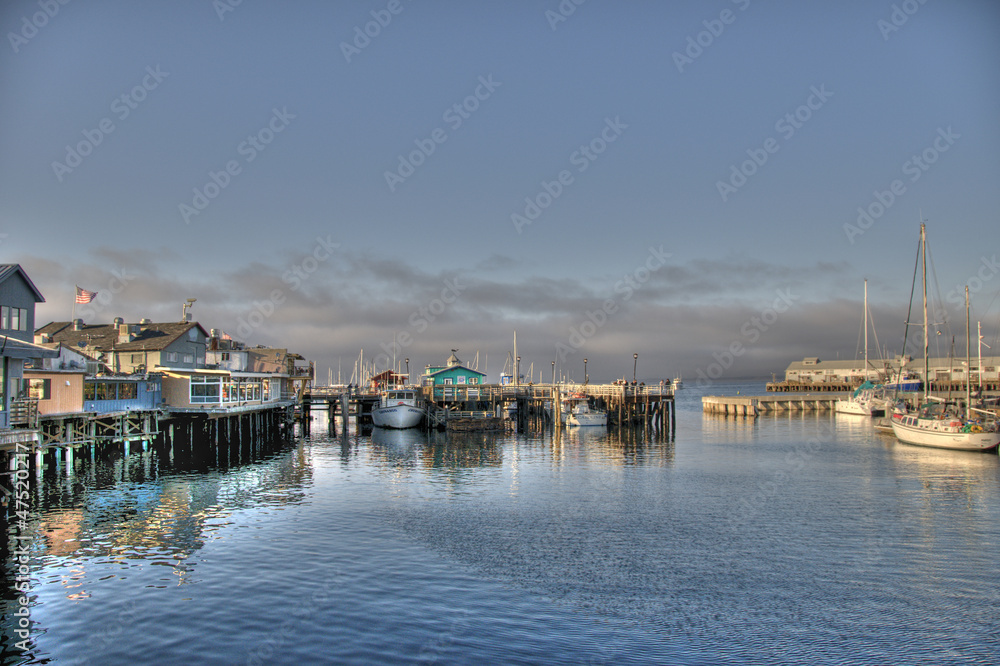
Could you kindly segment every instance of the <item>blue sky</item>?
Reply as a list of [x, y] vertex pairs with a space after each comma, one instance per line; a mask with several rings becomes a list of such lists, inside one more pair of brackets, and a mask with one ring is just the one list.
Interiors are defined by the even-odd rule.
[[[516, 328], [523, 365], [550, 370], [553, 359], [579, 380], [584, 356], [594, 381], [630, 375], [634, 352], [643, 378], [704, 373], [739, 344], [723, 376], [768, 375], [807, 355], [855, 357], [860, 323], [862, 280], [867, 277], [881, 344], [898, 350], [921, 215], [926, 219], [941, 296], [971, 281], [975, 315], [996, 329], [1000, 278], [994, 265], [1000, 203], [1000, 6], [985, 0], [885, 2], [508, 2], [210, 2], [55, 2], [14, 0], [0, 10], [5, 42], [0, 51], [0, 253], [3, 261], [23, 263], [48, 300], [38, 308], [38, 323], [70, 319], [74, 283], [104, 295], [84, 316], [89, 322], [178, 317], [183, 299], [196, 297], [195, 318], [255, 344], [290, 346], [326, 367], [349, 369], [363, 347], [369, 357], [392, 346], [417, 369], [443, 361], [453, 347], [498, 373]], [[858, 226], [859, 207], [878, 215]]]

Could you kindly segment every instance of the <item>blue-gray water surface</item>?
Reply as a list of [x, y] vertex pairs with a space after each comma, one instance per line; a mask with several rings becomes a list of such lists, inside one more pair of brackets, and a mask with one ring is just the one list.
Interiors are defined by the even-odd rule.
[[870, 420], [822, 413], [735, 419], [701, 414], [701, 394], [763, 393], [763, 383], [731, 383], [680, 391], [677, 435], [583, 429], [560, 433], [431, 435], [414, 431], [329, 436], [323, 415], [314, 415], [310, 436], [257, 451], [224, 451], [193, 457], [181, 449], [79, 457], [71, 471], [50, 465], [30, 502], [30, 640], [16, 636], [15, 564], [8, 556], [3, 601], [3, 663], [135, 664], [468, 663], [846, 664], [853, 663], [994, 664], [1000, 662], [1000, 470], [997, 455], [914, 448], [873, 431]]

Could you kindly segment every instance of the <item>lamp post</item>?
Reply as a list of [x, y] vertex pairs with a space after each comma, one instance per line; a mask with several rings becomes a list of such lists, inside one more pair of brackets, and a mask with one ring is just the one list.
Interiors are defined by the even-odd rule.
[[634, 360], [633, 375], [633, 384], [635, 384], [636, 380], [636, 370], [638, 354], [634, 352], [633, 356]]
[[407, 384], [409, 381], [409, 357], [405, 358], [406, 370], [407, 380]]
[[521, 357], [517, 355], [516, 359], [515, 372], [515, 386], [519, 386], [520, 379], [519, 368]]
[[584, 358], [583, 360], [584, 366], [584, 385], [588, 384], [587, 367], [588, 358]]
[[552, 361], [551, 363], [552, 367], [552, 383], [555, 384], [555, 366], [556, 362]]

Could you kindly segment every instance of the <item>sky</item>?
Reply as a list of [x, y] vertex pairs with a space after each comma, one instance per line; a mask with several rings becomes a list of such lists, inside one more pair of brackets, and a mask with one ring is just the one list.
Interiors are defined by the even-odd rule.
[[[9, 0], [0, 10], [0, 262], [22, 264], [47, 300], [36, 308], [38, 327], [50, 321], [179, 320], [186, 298], [196, 321], [251, 344], [286, 347], [316, 362], [318, 379], [348, 379], [360, 354], [384, 369], [408, 357], [411, 376], [443, 363], [453, 349], [495, 381], [517, 336], [521, 372], [537, 381], [559, 377], [590, 381], [638, 380], [769, 377], [806, 356], [857, 358], [866, 278], [874, 328], [871, 354], [900, 351], [921, 219], [927, 224], [934, 292], [945, 305], [953, 334], [964, 337], [963, 287], [970, 285], [973, 315], [993, 341], [1000, 321], [998, 242], [1000, 195], [1000, 5], [990, 0], [621, 2], [581, 0], [500, 3], [418, 0], [268, 2], [264, 0], [108, 1]], [[94, 303], [74, 307], [75, 285], [99, 293]]]

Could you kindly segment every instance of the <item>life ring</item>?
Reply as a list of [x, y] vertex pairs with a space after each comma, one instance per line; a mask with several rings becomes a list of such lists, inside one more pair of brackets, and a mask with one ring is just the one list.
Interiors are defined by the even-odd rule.
[[403, 401], [399, 401], [397, 404], [399, 405], [397, 406], [401, 406], [405, 404]]

